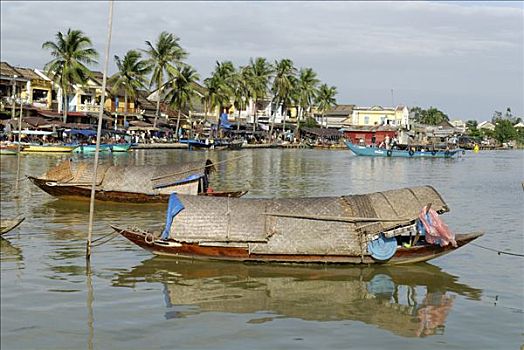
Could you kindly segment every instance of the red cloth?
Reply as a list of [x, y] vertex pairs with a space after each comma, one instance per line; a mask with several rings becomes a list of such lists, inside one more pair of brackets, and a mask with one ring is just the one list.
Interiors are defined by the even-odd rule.
[[451, 243], [453, 247], [457, 247], [455, 236], [444, 222], [440, 218], [437, 212], [430, 208], [428, 213], [426, 213], [426, 206], [424, 206], [419, 214], [419, 218], [423, 225], [426, 231], [425, 239], [427, 243], [434, 244], [440, 244], [441, 246], [445, 246]]

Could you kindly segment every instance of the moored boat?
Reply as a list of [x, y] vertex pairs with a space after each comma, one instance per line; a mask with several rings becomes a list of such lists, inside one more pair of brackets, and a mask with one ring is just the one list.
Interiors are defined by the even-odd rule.
[[459, 234], [447, 241], [444, 235], [440, 238], [441, 245], [436, 243], [432, 235], [421, 235], [423, 230], [417, 228], [421, 209], [429, 203], [427, 212], [442, 214], [450, 210], [436, 190], [429, 186], [416, 187], [368, 194], [337, 197], [271, 199], [209, 198], [171, 194], [165, 228], [162, 233], [135, 228], [111, 227], [134, 243], [156, 254], [180, 257], [240, 261], [292, 263], [387, 264], [404, 264], [426, 261], [453, 251], [479, 237], [482, 233]]
[[127, 152], [130, 150], [131, 146], [131, 144], [129, 143], [124, 143], [120, 144], [108, 144], [112, 152]]
[[[90, 153], [94, 153], [96, 150], [96, 145], [90, 145], [81, 145], [77, 146], [73, 149], [73, 153], [81, 153], [85, 154]], [[100, 152], [110, 152], [112, 148], [108, 145], [104, 144], [100, 144], [99, 149]]]
[[356, 155], [361, 156], [384, 157], [392, 157], [415, 158], [452, 158], [459, 154], [462, 150], [460, 149], [446, 150], [426, 149], [428, 150], [406, 149], [388, 149], [376, 147], [374, 146], [368, 147], [364, 145], [360, 145], [354, 144], [348, 141], [345, 141], [346, 146]]
[[37, 145], [32, 144], [28, 145], [24, 145], [22, 152], [25, 153], [68, 153], [72, 151], [75, 147], [76, 146], [56, 145], [51, 144], [43, 145]]
[[[244, 195], [247, 191], [212, 191], [209, 185], [209, 174], [214, 168], [211, 160], [196, 162], [175, 165], [153, 166], [114, 166], [106, 164], [100, 164], [98, 168], [95, 192], [95, 199], [108, 201], [138, 203], [165, 203], [172, 192], [192, 195], [215, 196], [224, 196], [235, 197]], [[90, 198], [93, 169], [92, 162], [65, 160], [39, 177], [27, 176], [34, 184], [49, 194], [58, 197], [84, 199]]]
[[[3, 144], [1, 145], [0, 146], [0, 155], [17, 155], [18, 153], [18, 145], [12, 144]], [[21, 147], [21, 150], [23, 150], [23, 147]]]

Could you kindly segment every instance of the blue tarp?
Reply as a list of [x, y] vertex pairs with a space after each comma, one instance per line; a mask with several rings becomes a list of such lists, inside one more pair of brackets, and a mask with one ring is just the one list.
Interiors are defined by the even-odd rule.
[[70, 133], [72, 135], [83, 135], [88, 137], [91, 136], [96, 136], [97, 134], [97, 132], [93, 130], [85, 129], [87, 130], [75, 129], [71, 129], [71, 130], [67, 132]]
[[184, 206], [175, 193], [171, 193], [169, 200], [167, 212], [166, 217], [166, 224], [163, 232], [161, 238], [165, 240], [169, 238], [170, 231], [174, 217], [182, 210], [184, 209]]

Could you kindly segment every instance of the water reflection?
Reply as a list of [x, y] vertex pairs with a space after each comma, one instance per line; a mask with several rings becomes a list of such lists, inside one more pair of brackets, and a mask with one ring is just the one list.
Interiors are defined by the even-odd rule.
[[5, 237], [0, 237], [0, 253], [1, 251], [0, 260], [2, 263], [11, 262], [23, 262], [22, 249], [13, 245], [9, 240], [4, 238]]
[[167, 319], [182, 318], [204, 312], [252, 313], [264, 312], [264, 317], [253, 319], [252, 323], [268, 322], [276, 318], [287, 317], [315, 321], [333, 321], [352, 320], [366, 323], [405, 337], [420, 337], [443, 333], [447, 316], [453, 306], [454, 296], [459, 295], [476, 300], [480, 299], [482, 291], [457, 282], [456, 277], [444, 272], [439, 268], [428, 264], [389, 268], [385, 267], [374, 268], [320, 267], [251, 265], [237, 263], [201, 262], [155, 257], [143, 262], [129, 271], [115, 275], [112, 285], [133, 288], [138, 284], [156, 282], [163, 283]]

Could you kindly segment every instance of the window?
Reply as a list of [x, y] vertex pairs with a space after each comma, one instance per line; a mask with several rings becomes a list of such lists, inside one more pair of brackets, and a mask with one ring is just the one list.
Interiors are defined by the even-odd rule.
[[367, 124], [365, 125], [369, 124], [369, 116], [365, 116], [364, 119], [364, 124]]

